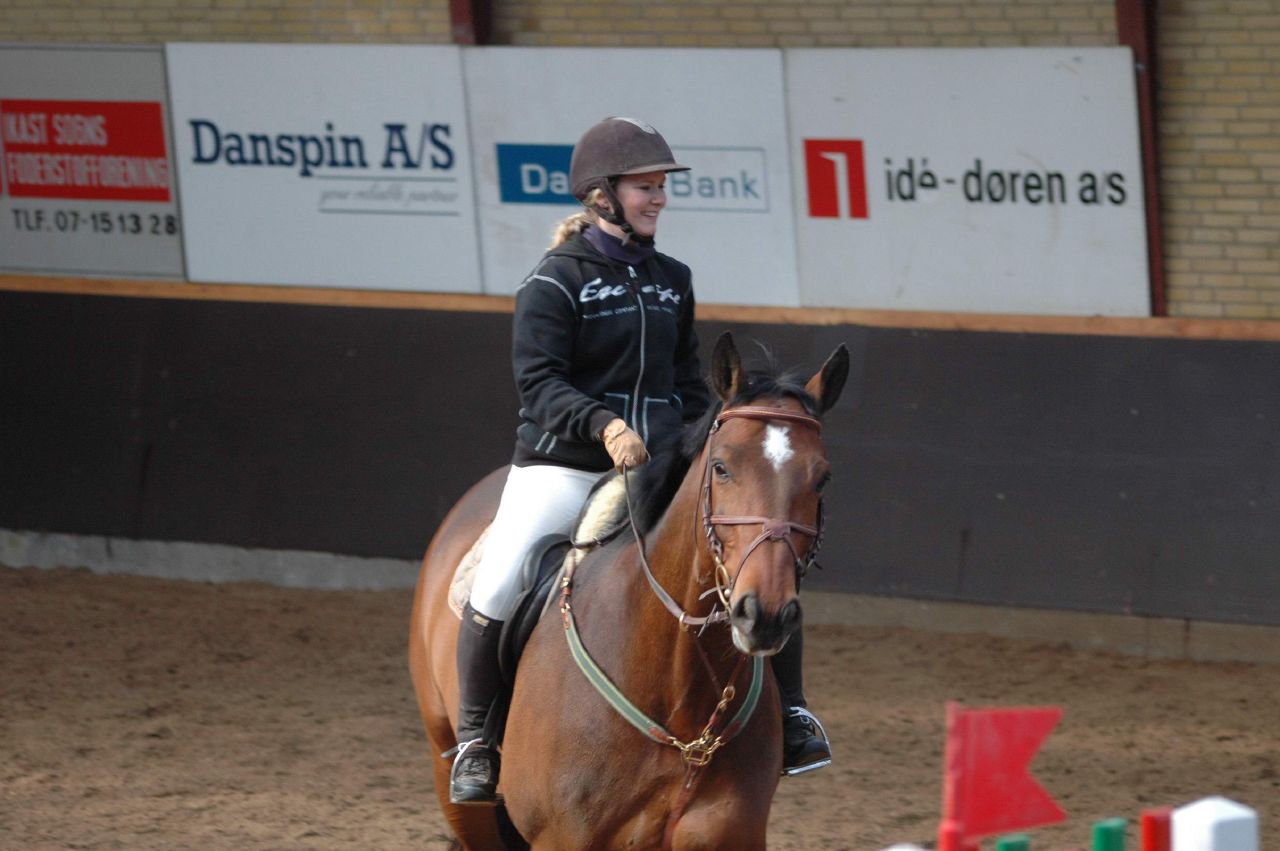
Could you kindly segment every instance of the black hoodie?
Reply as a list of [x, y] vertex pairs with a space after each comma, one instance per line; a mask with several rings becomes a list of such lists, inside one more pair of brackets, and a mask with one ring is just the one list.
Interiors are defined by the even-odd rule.
[[513, 363], [522, 416], [513, 464], [520, 465], [547, 463], [603, 471], [613, 465], [597, 435], [615, 417], [622, 417], [651, 447], [701, 415], [708, 407], [708, 392], [700, 374], [690, 269], [679, 261], [657, 252], [634, 266], [606, 256], [579, 233], [547, 252], [517, 292], [513, 326]]

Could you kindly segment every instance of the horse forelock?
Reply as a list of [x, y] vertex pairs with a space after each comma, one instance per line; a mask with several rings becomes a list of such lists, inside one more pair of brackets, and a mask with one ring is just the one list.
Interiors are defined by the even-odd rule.
[[[686, 426], [680, 434], [653, 448], [650, 462], [637, 469], [632, 487], [633, 508], [639, 532], [645, 535], [655, 526], [669, 506], [695, 459], [705, 445], [713, 423], [725, 406], [717, 402], [698, 420]], [[733, 408], [766, 400], [789, 398], [799, 402], [807, 414], [821, 421], [817, 401], [805, 390], [805, 378], [797, 371], [778, 371], [772, 368], [749, 371], [743, 388], [726, 406]]]

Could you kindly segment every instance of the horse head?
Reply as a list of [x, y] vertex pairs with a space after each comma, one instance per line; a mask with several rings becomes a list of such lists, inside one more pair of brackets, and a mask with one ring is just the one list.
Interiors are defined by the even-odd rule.
[[751, 655], [776, 654], [802, 623], [798, 587], [822, 540], [822, 491], [830, 478], [830, 469], [821, 433], [821, 416], [836, 403], [847, 377], [849, 357], [845, 345], [839, 346], [802, 389], [760, 392], [752, 386], [729, 332], [718, 339], [710, 365], [711, 385], [723, 404], [711, 428], [704, 450], [704, 479], [702, 493], [702, 522], [716, 570], [716, 583], [729, 615], [733, 642], [741, 652]]

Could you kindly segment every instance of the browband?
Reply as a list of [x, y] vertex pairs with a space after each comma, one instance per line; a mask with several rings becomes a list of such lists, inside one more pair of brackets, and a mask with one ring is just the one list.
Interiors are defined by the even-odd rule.
[[719, 428], [723, 421], [732, 418], [761, 419], [775, 419], [791, 421], [812, 427], [820, 433], [822, 429], [822, 422], [809, 414], [784, 409], [759, 406], [743, 406], [725, 410], [718, 414], [713, 427], [713, 431]]

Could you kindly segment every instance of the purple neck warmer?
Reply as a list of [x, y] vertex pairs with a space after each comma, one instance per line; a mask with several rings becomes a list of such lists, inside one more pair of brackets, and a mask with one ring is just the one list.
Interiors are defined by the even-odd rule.
[[593, 223], [582, 232], [584, 237], [589, 243], [603, 254], [613, 260], [631, 265], [638, 265], [655, 254], [656, 250], [652, 242], [640, 243], [633, 241], [626, 246], [622, 245], [621, 240], [611, 235]]

